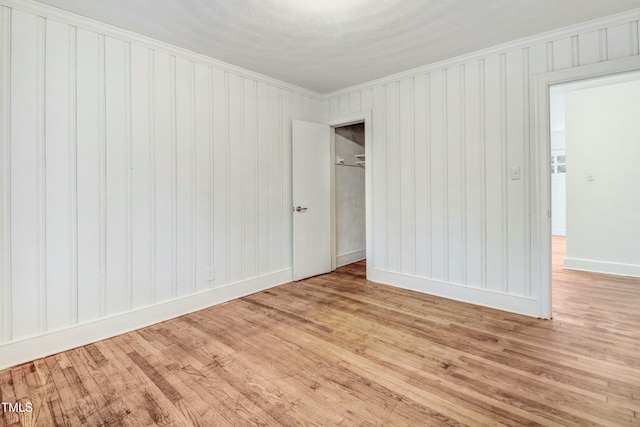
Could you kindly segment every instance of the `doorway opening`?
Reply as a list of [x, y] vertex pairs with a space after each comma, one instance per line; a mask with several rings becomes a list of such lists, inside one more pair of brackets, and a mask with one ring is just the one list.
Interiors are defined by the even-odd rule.
[[[371, 138], [371, 111], [367, 110], [334, 118], [326, 122], [330, 127], [331, 171], [330, 188], [331, 196], [331, 230], [332, 242], [331, 247], [332, 271], [342, 265], [346, 265], [356, 262], [365, 264], [365, 276], [370, 277], [373, 264], [372, 253], [373, 238], [372, 233], [373, 218], [372, 213], [372, 161], [373, 156]], [[362, 224], [364, 214], [364, 230]]]
[[[636, 223], [640, 210], [640, 197], [635, 188], [640, 175], [634, 161], [640, 156], [640, 125], [637, 120], [640, 110], [640, 73], [627, 73], [553, 85], [549, 87], [549, 135], [551, 214], [551, 279], [555, 297], [561, 297], [572, 301], [571, 292], [585, 292], [584, 287], [592, 286], [596, 289], [604, 285], [612, 288], [620, 284], [635, 282], [640, 283], [640, 251], [635, 243], [640, 235]], [[578, 282], [585, 286], [581, 288], [571, 285]]]
[[347, 125], [332, 127], [333, 191], [333, 207], [332, 212], [334, 227], [333, 262], [332, 269], [365, 260], [366, 256], [366, 203], [365, 180], [366, 159], [365, 148], [365, 122], [359, 122]]

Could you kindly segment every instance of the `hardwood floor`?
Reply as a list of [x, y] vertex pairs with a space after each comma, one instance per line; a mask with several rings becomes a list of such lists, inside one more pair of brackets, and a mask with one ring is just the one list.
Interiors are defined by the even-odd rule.
[[230, 425], [352, 425], [373, 426], [464, 425], [640, 425], [640, 280], [561, 270], [564, 240], [554, 237], [554, 319], [548, 322], [438, 298], [365, 281], [363, 262], [344, 267], [331, 274], [292, 283], [103, 341], [0, 372], [1, 402], [32, 402], [33, 413], [3, 413], [0, 420], [3, 425], [177, 425], [225, 426]]

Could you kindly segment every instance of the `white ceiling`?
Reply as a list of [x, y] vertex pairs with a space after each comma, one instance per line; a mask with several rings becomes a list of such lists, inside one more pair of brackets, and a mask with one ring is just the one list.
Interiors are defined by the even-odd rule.
[[38, 1], [70, 11], [175, 45], [321, 93], [326, 93], [391, 74], [550, 30], [639, 7], [639, 0], [290, 0], [40, 0]]

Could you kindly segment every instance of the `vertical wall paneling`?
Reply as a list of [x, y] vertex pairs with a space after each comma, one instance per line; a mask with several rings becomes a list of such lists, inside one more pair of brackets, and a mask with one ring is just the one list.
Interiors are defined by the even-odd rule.
[[229, 265], [229, 244], [230, 220], [229, 216], [230, 166], [229, 122], [227, 73], [210, 67], [209, 71], [212, 91], [211, 100], [213, 112], [212, 118], [213, 122], [213, 140], [212, 147], [213, 165], [213, 180], [212, 197], [214, 201], [213, 206], [213, 258], [214, 262], [213, 266], [216, 270], [216, 278], [214, 284], [230, 282]]
[[301, 96], [301, 115], [300, 117], [305, 120], [311, 120], [313, 119], [312, 114], [311, 98], [307, 96]]
[[373, 222], [372, 226], [375, 243], [373, 246], [373, 259], [368, 261], [376, 268], [387, 270], [387, 253], [388, 249], [386, 228], [387, 230], [387, 201], [386, 197], [387, 190], [386, 165], [387, 161], [386, 150], [386, 123], [385, 119], [386, 113], [386, 87], [381, 85], [373, 88], [372, 137], [371, 158], [366, 160], [371, 164], [371, 169], [377, 171], [372, 176], [372, 185], [374, 189], [372, 202], [373, 210]]
[[229, 193], [230, 197], [229, 211], [234, 214], [229, 217], [229, 237], [230, 283], [240, 281], [244, 276], [244, 245], [245, 239], [244, 224], [245, 220], [244, 201], [244, 152], [243, 111], [243, 81], [241, 77], [229, 73], [228, 77], [229, 95], [229, 133], [230, 155], [229, 164], [235, 166], [230, 169]]
[[37, 49], [36, 106], [37, 110], [36, 133], [36, 170], [37, 182], [36, 186], [37, 200], [37, 241], [38, 297], [38, 332], [43, 333], [48, 329], [47, 322], [48, 318], [47, 277], [46, 219], [47, 215], [46, 196], [46, 128], [45, 94], [46, 84], [45, 80], [46, 72], [46, 18], [37, 16]]
[[485, 155], [486, 161], [486, 209], [487, 215], [486, 219], [487, 249], [487, 287], [494, 290], [502, 290], [503, 284], [503, 264], [504, 260], [503, 231], [503, 185], [502, 181], [504, 168], [502, 145], [502, 134], [503, 122], [502, 118], [503, 108], [501, 63], [501, 56], [497, 55], [485, 59], [485, 121], [486, 143]]
[[171, 285], [171, 298], [177, 298], [179, 289], [178, 278], [178, 217], [178, 176], [177, 178], [178, 170], [178, 143], [177, 128], [178, 124], [177, 97], [177, 85], [178, 87], [176, 64], [177, 59], [175, 55], [170, 55], [170, 85], [169, 89], [170, 95], [170, 122], [170, 167], [169, 171], [170, 175], [171, 195]]
[[106, 183], [106, 275], [107, 279], [106, 296], [106, 314], [113, 314], [125, 311], [127, 305], [125, 300], [127, 293], [126, 286], [127, 256], [127, 173], [126, 169], [128, 156], [126, 144], [126, 78], [125, 43], [107, 36], [105, 40], [105, 46], [106, 130]]
[[559, 70], [569, 68], [573, 65], [572, 62], [572, 42], [571, 38], [567, 37], [553, 42], [552, 46], [553, 50], [553, 70]]
[[487, 147], [486, 114], [486, 89], [485, 85], [486, 69], [486, 63], [484, 59], [480, 59], [479, 77], [480, 92], [479, 97], [480, 103], [479, 107], [480, 137], [480, 167], [481, 187], [480, 185], [481, 213], [481, 284], [483, 288], [487, 288], [487, 265], [488, 261], [487, 252], [488, 248], [487, 235], [487, 172], [486, 151]]
[[400, 205], [401, 201], [400, 182], [399, 135], [400, 131], [399, 124], [399, 82], [393, 82], [386, 85], [386, 159], [387, 191], [386, 195], [387, 201], [387, 226], [386, 230], [387, 234], [388, 249], [387, 254], [387, 267], [389, 271], [399, 272], [401, 267], [401, 209]]
[[268, 240], [269, 246], [269, 271], [277, 271], [283, 268], [282, 255], [283, 251], [282, 230], [282, 219], [284, 210], [282, 194], [283, 176], [282, 151], [282, 113], [281, 90], [274, 87], [268, 87], [268, 103], [266, 120], [268, 125], [267, 136], [268, 158], [267, 162], [269, 187], [268, 200], [269, 222], [268, 226], [269, 234]]
[[323, 111], [325, 103], [323, 99], [321, 98], [313, 98], [312, 104], [312, 108], [313, 120], [320, 121], [322, 121], [324, 116], [324, 112]]
[[0, 5], [0, 232], [2, 236], [0, 240], [0, 343], [12, 340], [12, 334], [11, 257], [11, 168], [10, 117], [11, 105], [10, 84], [11, 60], [10, 56], [11, 42], [11, 9]]
[[[550, 69], [549, 59], [546, 53], [546, 47], [543, 43], [529, 47], [527, 50], [528, 56], [528, 73], [529, 77], [546, 72]], [[533, 177], [533, 172], [539, 168], [536, 159], [539, 158], [537, 151], [538, 144], [534, 144], [535, 138], [535, 130], [530, 121], [529, 132], [529, 144], [528, 149], [530, 172], [532, 179], [527, 187], [531, 192], [530, 196], [536, 197], [536, 183]], [[528, 205], [528, 234], [529, 242], [531, 242], [531, 237], [537, 235], [536, 222], [532, 220], [532, 205]], [[599, 42], [593, 46], [598, 53], [596, 57], [600, 58], [600, 46]], [[529, 289], [527, 295], [533, 295], [532, 283], [528, 282]], [[581, 51], [580, 58], [585, 58], [585, 56]], [[598, 32], [598, 42], [600, 39], [600, 32]], [[530, 259], [527, 265], [531, 268]], [[529, 111], [530, 116], [535, 112]], [[585, 45], [581, 42], [581, 46]]]
[[422, 277], [429, 277], [430, 254], [429, 223], [430, 225], [429, 208], [429, 163], [428, 146], [429, 142], [428, 135], [429, 128], [428, 121], [428, 75], [415, 76], [413, 101], [414, 105], [414, 138], [415, 144], [414, 153], [415, 187], [415, 275]]
[[82, 323], [99, 317], [102, 309], [101, 298], [103, 292], [102, 239], [102, 172], [102, 137], [103, 133], [101, 107], [103, 76], [101, 69], [101, 39], [97, 34], [81, 29], [77, 29], [77, 62], [76, 66], [77, 76], [77, 154], [77, 202], [78, 262], [78, 322]]
[[608, 32], [606, 28], [604, 28], [600, 30], [600, 61], [605, 61], [609, 60], [608, 45]]
[[157, 190], [156, 167], [156, 98], [155, 88], [156, 86], [156, 75], [155, 71], [156, 63], [156, 59], [155, 52], [149, 48], [148, 57], [148, 65], [149, 115], [149, 190], [150, 220], [149, 224], [150, 242], [150, 302], [154, 304], [157, 300], [157, 220], [156, 209], [157, 203], [156, 198]]
[[442, 156], [441, 161], [443, 166], [442, 179], [442, 189], [443, 201], [442, 199], [443, 210], [442, 214], [444, 243], [443, 244], [443, 281], [449, 281], [449, 267], [450, 263], [449, 244], [449, 225], [450, 221], [449, 214], [449, 147], [448, 108], [449, 102], [447, 89], [448, 79], [448, 69], [445, 68], [442, 72], [442, 102], [441, 106], [442, 110]]
[[[531, 75], [541, 74], [550, 70], [550, 65], [548, 62], [547, 49], [545, 44], [539, 44], [531, 47], [527, 49], [528, 53], [529, 73]], [[581, 53], [579, 58], [583, 58], [587, 56]], [[581, 43], [581, 47], [585, 44]], [[599, 53], [599, 45], [597, 48]]]
[[153, 245], [152, 239], [154, 227], [153, 212], [153, 153], [153, 55], [151, 50], [132, 44], [130, 53], [131, 111], [131, 173], [130, 177], [131, 197], [130, 207], [131, 241], [131, 307], [140, 307], [150, 304], [154, 301], [152, 280], [154, 267], [152, 263]]
[[282, 179], [282, 188], [281, 192], [282, 198], [282, 267], [291, 266], [293, 257], [292, 252], [292, 209], [293, 205], [292, 196], [292, 166], [291, 151], [292, 147], [291, 134], [291, 121], [295, 113], [291, 91], [286, 90], [282, 90], [281, 95], [281, 105], [282, 133], [281, 137], [282, 143], [281, 148], [282, 168], [283, 172]]
[[98, 39], [98, 139], [98, 173], [99, 229], [99, 290], [98, 299], [100, 307], [99, 317], [105, 317], [108, 311], [107, 302], [108, 276], [107, 267], [107, 234], [108, 230], [107, 225], [107, 173], [106, 167], [107, 159], [106, 97], [106, 36], [99, 34]]
[[370, 89], [364, 89], [361, 93], [361, 98], [360, 102], [361, 110], [363, 111], [367, 111], [372, 109], [373, 107], [373, 90], [369, 88]]
[[[0, 342], [4, 344], [50, 332], [74, 335], [72, 326], [98, 320], [112, 325], [93, 334], [122, 332], [117, 315], [147, 313], [157, 304], [205, 290], [210, 301], [287, 280], [291, 266], [291, 118], [321, 121], [329, 104], [309, 93], [270, 80], [219, 69], [213, 62], [149, 41], [144, 44], [113, 29], [103, 35], [97, 23], [89, 29], [81, 17], [60, 21], [36, 14], [0, 6], [0, 235]], [[360, 93], [342, 100], [345, 111], [361, 108]], [[162, 306], [179, 311], [186, 300]], [[226, 287], [223, 295], [215, 287], [237, 282], [239, 288]], [[209, 267], [214, 267], [215, 280], [209, 281]]]
[[125, 41], [124, 48], [124, 55], [125, 99], [124, 103], [125, 107], [125, 137], [124, 141], [125, 147], [125, 177], [126, 197], [125, 208], [126, 206], [125, 229], [125, 310], [130, 311], [133, 305], [132, 274], [132, 190], [132, 99], [131, 56], [131, 44]]
[[195, 293], [196, 287], [197, 254], [196, 249], [196, 232], [197, 226], [196, 217], [197, 213], [196, 198], [196, 177], [198, 172], [196, 158], [196, 80], [195, 63], [190, 60], [190, 73], [191, 77], [190, 94], [191, 128], [192, 142], [190, 162], [191, 166], [190, 174], [191, 188], [190, 199], [191, 197], [191, 229], [189, 230], [191, 243], [190, 252], [191, 250], [190, 269], [190, 285], [187, 294]]
[[607, 29], [607, 54], [609, 60], [630, 56], [632, 53], [634, 43], [632, 39], [632, 35], [631, 24], [625, 22], [625, 24], [614, 26]]
[[330, 112], [330, 101], [328, 100], [323, 100], [322, 102], [321, 100], [322, 108], [322, 118], [323, 122], [326, 122], [331, 117]]
[[70, 27], [69, 32], [69, 61], [68, 65], [69, 75], [69, 120], [68, 124], [69, 134], [69, 151], [68, 151], [70, 170], [69, 190], [70, 194], [70, 214], [69, 218], [70, 236], [70, 245], [71, 249], [70, 256], [70, 295], [71, 303], [70, 312], [71, 324], [78, 324], [78, 230], [77, 226], [78, 222], [77, 173], [77, 86], [77, 27]]
[[593, 31], [588, 33], [578, 35], [578, 51], [579, 65], [586, 65], [596, 63], [601, 61], [600, 41], [601, 33], [600, 31]]
[[447, 137], [446, 144], [446, 187], [445, 192], [447, 196], [446, 207], [447, 229], [447, 259], [446, 280], [455, 283], [464, 283], [463, 248], [464, 243], [463, 230], [463, 187], [462, 180], [463, 176], [462, 165], [463, 152], [462, 144], [464, 121], [461, 113], [462, 109], [461, 96], [462, 75], [460, 67], [451, 67], [447, 69], [445, 98], [447, 99], [446, 108], [446, 121], [445, 125]]
[[349, 104], [350, 108], [350, 112], [357, 112], [361, 111], [361, 96], [362, 96], [360, 92], [355, 92], [350, 95]]
[[263, 83], [257, 83], [257, 90], [256, 94], [257, 106], [256, 119], [257, 135], [256, 150], [257, 160], [256, 187], [257, 255], [257, 261], [256, 271], [257, 275], [263, 275], [270, 271], [270, 263], [269, 254], [271, 243], [271, 233], [269, 228], [272, 214], [270, 210], [270, 193], [271, 189], [270, 180], [270, 168], [269, 143], [270, 135], [268, 111], [269, 111], [269, 87]]
[[351, 109], [350, 106], [350, 99], [349, 95], [341, 95], [339, 99], [339, 109], [340, 115], [345, 115], [349, 113]]
[[44, 54], [39, 38], [41, 34], [39, 18], [14, 10], [11, 15], [11, 120], [10, 125], [11, 149], [11, 251], [12, 284], [19, 282], [20, 286], [12, 286], [12, 313], [21, 313], [21, 317], [12, 322], [12, 338], [17, 339], [40, 333], [41, 321], [41, 282], [42, 266], [40, 262], [42, 251], [40, 247], [40, 227], [41, 205], [39, 199], [41, 190], [39, 181], [41, 157], [40, 147], [41, 124], [39, 91], [43, 84], [39, 80]]
[[[507, 273], [506, 283], [510, 294], [526, 295], [525, 265], [526, 261], [523, 243], [527, 242], [525, 226], [526, 206], [527, 202], [525, 188], [527, 187], [524, 151], [528, 129], [525, 125], [525, 114], [529, 111], [525, 110], [525, 93], [528, 89], [525, 68], [525, 59], [526, 52], [520, 49], [506, 54], [505, 65], [505, 118], [506, 129], [505, 148], [506, 152], [505, 167], [506, 204], [506, 233]], [[509, 179], [510, 168], [520, 168], [520, 180]]]
[[304, 119], [303, 112], [303, 97], [299, 93], [293, 92], [291, 94], [292, 115], [292, 119]]
[[193, 95], [193, 120], [195, 140], [194, 150], [192, 152], [192, 163], [195, 167], [192, 171], [192, 178], [194, 182], [192, 195], [194, 202], [192, 236], [194, 257], [192, 265], [193, 283], [191, 292], [206, 290], [213, 282], [208, 282], [208, 267], [215, 267], [214, 248], [215, 237], [213, 228], [215, 195], [213, 191], [214, 166], [213, 124], [214, 118], [212, 89], [209, 68], [202, 64], [194, 63]]
[[430, 228], [431, 244], [431, 278], [438, 280], [445, 280], [446, 260], [445, 253], [447, 249], [445, 240], [447, 224], [444, 217], [446, 209], [445, 180], [445, 150], [446, 150], [444, 125], [445, 121], [445, 102], [443, 98], [445, 87], [445, 81], [444, 70], [430, 73], [429, 107], [430, 147], [429, 153], [430, 157], [430, 212], [431, 224]]
[[460, 105], [459, 112], [460, 134], [460, 152], [458, 156], [459, 160], [460, 174], [459, 180], [460, 192], [460, 226], [461, 238], [459, 255], [461, 258], [461, 283], [467, 285], [467, 225], [466, 188], [467, 190], [466, 182], [467, 160], [466, 156], [467, 150], [466, 125], [466, 106], [465, 102], [466, 84], [465, 64], [459, 66], [459, 101]]
[[548, 72], [553, 71], [555, 70], [554, 65], [555, 67], [554, 60], [554, 46], [553, 42], [548, 42], [545, 44], [546, 50], [546, 58], [547, 70]]
[[531, 189], [530, 147], [532, 142], [530, 136], [531, 124], [530, 89], [530, 63], [529, 48], [524, 48], [522, 56], [523, 78], [522, 90], [523, 110], [523, 145], [522, 154], [523, 158], [521, 174], [522, 180], [524, 204], [522, 208], [523, 219], [524, 247], [524, 294], [532, 297], [531, 282]]
[[331, 117], [336, 117], [341, 115], [341, 111], [340, 98], [338, 97], [334, 97], [329, 100], [330, 107], [330, 113]]
[[508, 194], [508, 176], [509, 166], [507, 162], [507, 129], [508, 125], [507, 116], [507, 97], [506, 76], [507, 72], [506, 67], [506, 53], [500, 55], [500, 124], [500, 162], [501, 164], [499, 168], [502, 172], [500, 175], [501, 191], [501, 219], [502, 258], [501, 279], [501, 291], [508, 292], [508, 281], [507, 283], [509, 260], [510, 256], [508, 248], [509, 223], [507, 219], [509, 215]]
[[580, 52], [579, 45], [579, 38], [577, 35], [571, 37], [571, 67], [575, 67], [579, 65], [580, 64], [579, 53]]
[[399, 271], [411, 275], [415, 275], [415, 196], [415, 181], [414, 160], [415, 156], [414, 125], [414, 78], [406, 78], [399, 83], [399, 103], [398, 108], [399, 120], [398, 159], [400, 206], [400, 260]]
[[174, 272], [173, 229], [173, 216], [175, 207], [173, 203], [174, 190], [173, 185], [174, 178], [173, 147], [173, 128], [174, 118], [172, 104], [174, 97], [172, 93], [173, 60], [169, 55], [159, 52], [154, 52], [154, 86], [153, 90], [154, 104], [153, 130], [154, 170], [153, 174], [154, 182], [154, 205], [155, 227], [154, 231], [155, 297], [156, 302], [167, 300], [171, 298], [175, 289]]
[[72, 99], [75, 82], [71, 80], [70, 59], [72, 50], [69, 25], [47, 20], [46, 24], [45, 81], [45, 127], [46, 143], [45, 147], [46, 175], [45, 179], [46, 215], [45, 240], [46, 244], [47, 318], [47, 327], [54, 330], [71, 325], [73, 303], [71, 298], [73, 269], [72, 246], [72, 194], [76, 191], [70, 187], [74, 170], [70, 153], [74, 156], [71, 145], [72, 131], [70, 125], [72, 121]]
[[483, 138], [481, 121], [481, 61], [474, 61], [464, 65], [464, 83], [463, 100], [464, 110], [463, 114], [464, 126], [464, 176], [463, 183], [464, 189], [465, 255], [465, 283], [471, 286], [481, 287], [483, 283], [482, 277], [483, 253], [484, 243], [482, 234], [483, 220], [483, 180], [482, 163], [484, 156], [482, 148]]
[[195, 207], [193, 174], [195, 170], [193, 155], [195, 148], [194, 115], [194, 72], [192, 62], [176, 57], [175, 74], [175, 85], [176, 149], [175, 165], [176, 169], [175, 183], [176, 187], [176, 277], [177, 295], [181, 296], [192, 292], [195, 287], [194, 268], [193, 263], [195, 259], [194, 246], [194, 217]]
[[257, 223], [258, 219], [257, 202], [258, 193], [257, 182], [258, 177], [257, 168], [258, 163], [257, 150], [257, 119], [256, 86], [254, 80], [243, 79], [243, 120], [243, 152], [242, 156], [244, 167], [242, 178], [244, 195], [243, 204], [244, 224], [243, 228], [244, 236], [243, 246], [244, 250], [244, 261], [243, 278], [254, 277], [258, 274], [257, 260], [258, 256], [259, 239]]

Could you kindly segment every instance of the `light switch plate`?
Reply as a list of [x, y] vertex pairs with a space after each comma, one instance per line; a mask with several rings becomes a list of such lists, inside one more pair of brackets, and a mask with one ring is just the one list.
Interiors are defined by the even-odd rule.
[[520, 167], [511, 167], [510, 173], [511, 179], [512, 180], [520, 180], [521, 178], [521, 171]]

